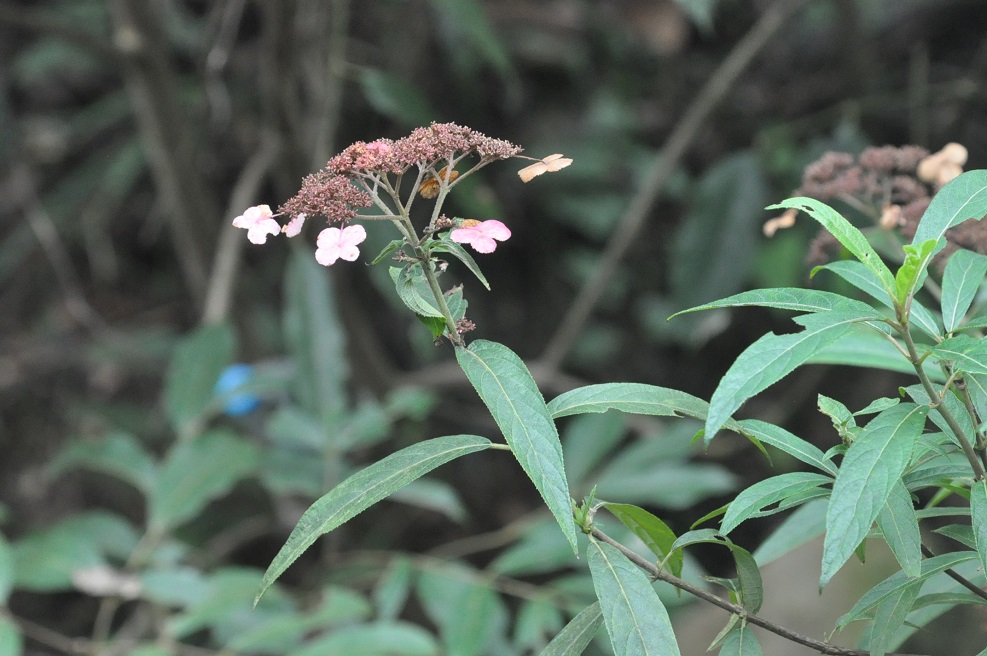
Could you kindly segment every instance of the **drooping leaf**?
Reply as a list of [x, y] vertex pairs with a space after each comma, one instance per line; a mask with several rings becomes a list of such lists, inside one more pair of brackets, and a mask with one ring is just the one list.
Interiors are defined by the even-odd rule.
[[822, 471], [835, 475], [837, 470], [834, 464], [825, 458], [823, 452], [814, 445], [795, 435], [785, 429], [770, 423], [754, 419], [746, 419], [738, 422], [741, 432], [752, 437], [765, 444], [775, 447], [805, 463], [812, 465]]
[[701, 399], [681, 391], [652, 385], [636, 383], [606, 383], [583, 386], [566, 392], [549, 402], [548, 406], [554, 418], [586, 413], [601, 413], [613, 409], [626, 413], [659, 416], [688, 416], [705, 420], [709, 405]]
[[981, 338], [974, 338], [967, 335], [957, 335], [945, 340], [932, 350], [932, 355], [939, 359], [953, 362], [955, 368], [966, 373], [981, 374], [987, 374], [987, 339]]
[[297, 373], [294, 378], [293, 394], [300, 404], [311, 416], [319, 419], [326, 428], [334, 427], [347, 404], [346, 383], [349, 374], [345, 349], [345, 333], [336, 312], [336, 295], [326, 271], [308, 254], [295, 252], [289, 262], [284, 289], [286, 304], [283, 320], [286, 343], [291, 353]]
[[595, 637], [604, 621], [602, 611], [599, 602], [594, 602], [574, 617], [563, 629], [546, 647], [539, 656], [579, 656]]
[[903, 625], [908, 614], [911, 610], [912, 606], [920, 591], [919, 586], [911, 586], [898, 589], [877, 606], [871, 630], [869, 648], [870, 656], [883, 656], [896, 647], [895, 638], [898, 631]]
[[390, 455], [349, 477], [307, 509], [266, 571], [255, 598], [255, 604], [275, 580], [319, 537], [332, 530], [397, 490], [441, 465], [463, 455], [489, 448], [491, 442], [485, 438], [469, 435], [455, 435], [428, 440], [408, 447]]
[[811, 198], [798, 197], [786, 200], [766, 209], [782, 209], [793, 208], [803, 211], [816, 220], [877, 277], [890, 298], [894, 296], [895, 284], [893, 275], [861, 232], [837, 212], [826, 204]]
[[195, 516], [210, 501], [228, 492], [239, 480], [252, 474], [258, 469], [261, 461], [260, 451], [253, 443], [233, 433], [222, 431], [212, 431], [196, 439], [176, 444], [169, 453], [162, 464], [153, 488], [148, 496], [148, 524], [156, 530], [162, 530], [173, 527]]
[[961, 249], [953, 253], [948, 260], [943, 274], [941, 306], [945, 330], [950, 333], [960, 326], [975, 297], [977, 292], [987, 273], [987, 256]]
[[921, 539], [918, 521], [910, 495], [904, 484], [899, 480], [894, 484], [888, 497], [876, 520], [878, 527], [903, 570], [910, 576], [919, 576], [921, 569]]
[[587, 553], [587, 559], [606, 626], [616, 656], [676, 656], [680, 654], [667, 612], [646, 575], [613, 546], [591, 538]]
[[881, 413], [871, 420], [849, 448], [844, 458], [835, 482], [828, 509], [820, 583], [821, 589], [853, 553], [866, 536], [910, 460], [915, 444], [923, 430], [929, 406], [903, 403]]
[[759, 569], [754, 558], [747, 550], [731, 541], [726, 535], [714, 529], [700, 529], [690, 531], [680, 536], [672, 545], [673, 550], [679, 550], [694, 544], [705, 543], [723, 546], [729, 549], [734, 559], [737, 572], [737, 580], [723, 580], [719, 581], [738, 595], [743, 606], [752, 613], [756, 613], [763, 602], [763, 585]]
[[970, 492], [971, 522], [973, 532], [974, 542], [982, 564], [987, 568], [987, 481], [981, 480], [973, 482]]
[[706, 422], [705, 439], [707, 444], [731, 416], [746, 400], [775, 383], [805, 362], [824, 347], [838, 340], [851, 331], [855, 323], [869, 316], [855, 313], [827, 312], [796, 317], [795, 321], [806, 328], [799, 333], [780, 335], [768, 333], [749, 346], [734, 362], [721, 380], [710, 402], [710, 407]]
[[729, 505], [721, 523], [720, 531], [725, 535], [749, 518], [760, 516], [763, 509], [806, 489], [814, 489], [833, 482], [833, 477], [809, 472], [791, 472], [766, 479], [752, 485], [740, 493]]
[[719, 652], [719, 656], [763, 656], [763, 652], [757, 639], [752, 630], [751, 626], [740, 620], [724, 638]]
[[432, 252], [446, 252], [455, 257], [463, 263], [468, 268], [487, 290], [490, 290], [490, 285], [472, 256], [459, 244], [448, 239], [443, 238], [442, 240], [435, 241], [432, 246]]
[[660, 560], [664, 560], [671, 573], [676, 576], [680, 576], [683, 565], [683, 554], [681, 550], [672, 551], [672, 546], [677, 538], [674, 532], [660, 519], [651, 513], [635, 505], [616, 503], [605, 503], [605, 507], [639, 538]]
[[837, 621], [837, 628], [842, 629], [852, 622], [861, 619], [870, 611], [902, 589], [909, 587], [921, 587], [924, 582], [931, 577], [945, 570], [954, 568], [962, 563], [979, 558], [977, 553], [972, 551], [961, 551], [942, 554], [922, 561], [922, 571], [918, 577], [909, 577], [904, 571], [898, 571], [873, 587], [861, 597], [851, 609]]
[[867, 313], [872, 309], [865, 303], [834, 293], [820, 290], [797, 288], [772, 288], [747, 291], [706, 304], [680, 311], [670, 316], [669, 321], [682, 314], [704, 310], [720, 308], [753, 306], [766, 307], [810, 313], [834, 311]]
[[213, 398], [214, 387], [223, 369], [231, 363], [236, 344], [236, 337], [228, 324], [218, 324], [200, 328], [181, 340], [174, 350], [165, 381], [165, 406], [170, 423], [179, 435], [189, 437], [186, 433], [205, 414]]
[[564, 468], [561, 444], [554, 421], [534, 380], [521, 359], [504, 345], [494, 342], [477, 339], [467, 348], [456, 348], [457, 360], [493, 417], [524, 471], [532, 481], [562, 529], [574, 552], [577, 553], [576, 528], [572, 515], [571, 498]]

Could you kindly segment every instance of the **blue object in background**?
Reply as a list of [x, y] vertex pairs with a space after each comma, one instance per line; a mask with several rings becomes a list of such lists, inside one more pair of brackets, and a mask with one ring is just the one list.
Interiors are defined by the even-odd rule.
[[251, 413], [260, 406], [261, 400], [257, 395], [250, 393], [235, 393], [235, 391], [251, 381], [254, 375], [254, 367], [247, 364], [234, 364], [227, 367], [220, 375], [216, 383], [214, 390], [215, 395], [221, 397], [227, 397], [224, 407], [224, 412], [231, 416], [241, 416]]

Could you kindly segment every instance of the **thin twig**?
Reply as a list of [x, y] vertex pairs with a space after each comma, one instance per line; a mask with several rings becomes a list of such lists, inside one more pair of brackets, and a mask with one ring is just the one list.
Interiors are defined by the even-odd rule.
[[[868, 651], [837, 646], [799, 634], [747, 611], [744, 607], [730, 602], [670, 574], [610, 537], [597, 528], [593, 528], [592, 533], [594, 537], [615, 547], [630, 561], [656, 579], [660, 580], [742, 618], [747, 622], [769, 631], [789, 640], [816, 650], [820, 653], [841, 656], [869, 656]], [[917, 656], [905, 654], [890, 654], [887, 656]]]
[[610, 239], [592, 275], [580, 290], [576, 298], [562, 319], [540, 360], [548, 369], [557, 369], [571, 349], [630, 246], [635, 243], [653, 205], [662, 192], [682, 157], [698, 136], [703, 124], [714, 108], [720, 104], [734, 83], [755, 57], [793, 14], [805, 4], [805, 0], [781, 0], [768, 8], [757, 23], [734, 48], [693, 100], [686, 112], [673, 130], [661, 152]]

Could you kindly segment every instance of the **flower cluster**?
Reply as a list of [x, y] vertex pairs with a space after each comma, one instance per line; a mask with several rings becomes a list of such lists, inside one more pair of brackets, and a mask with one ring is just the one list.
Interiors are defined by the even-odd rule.
[[[829, 152], [805, 168], [801, 186], [792, 196], [808, 196], [822, 200], [839, 199], [872, 219], [884, 230], [898, 229], [905, 238], [911, 238], [934, 193], [942, 186], [960, 174], [966, 161], [966, 148], [952, 142], [934, 155], [917, 146], [887, 146], [867, 148], [856, 157], [847, 153]], [[811, 244], [807, 258], [812, 265], [828, 261], [831, 253], [838, 250], [839, 245], [829, 232], [821, 231]], [[770, 237], [779, 229], [793, 226], [797, 210], [791, 209], [764, 224], [764, 233]], [[954, 235], [964, 232], [959, 227], [952, 231]]]

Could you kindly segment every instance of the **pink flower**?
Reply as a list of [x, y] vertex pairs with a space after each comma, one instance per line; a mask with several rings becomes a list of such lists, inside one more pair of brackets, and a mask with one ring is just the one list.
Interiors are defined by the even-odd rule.
[[304, 222], [307, 217], [306, 213], [300, 213], [290, 220], [281, 230], [288, 238], [297, 236], [301, 230]]
[[355, 261], [360, 254], [357, 245], [366, 239], [366, 230], [360, 225], [352, 225], [341, 229], [333, 227], [322, 230], [318, 236], [316, 258], [319, 263], [325, 266], [333, 265], [339, 258], [349, 261]]
[[265, 244], [268, 235], [278, 235], [281, 231], [281, 227], [273, 218], [271, 208], [266, 204], [248, 208], [243, 214], [235, 218], [231, 224], [235, 227], [247, 229], [249, 241], [255, 244]]
[[511, 232], [506, 225], [497, 220], [489, 220], [481, 222], [473, 220], [463, 221], [462, 227], [456, 229], [451, 232], [450, 237], [453, 241], [460, 243], [469, 243], [478, 253], [492, 253], [496, 248], [496, 241], [504, 241], [511, 237]]

